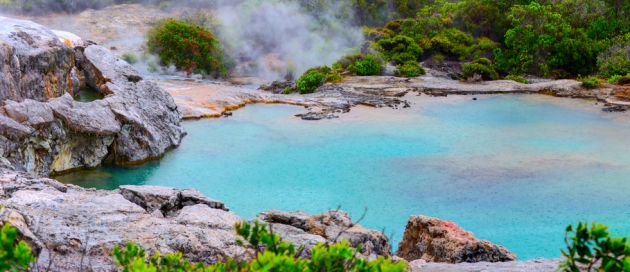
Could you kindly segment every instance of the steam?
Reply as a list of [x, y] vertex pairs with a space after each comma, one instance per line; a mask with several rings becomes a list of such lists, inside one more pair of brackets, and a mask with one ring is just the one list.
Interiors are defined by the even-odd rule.
[[215, 13], [219, 24], [216, 32], [225, 47], [226, 52], [235, 59], [237, 64], [234, 70], [237, 75], [253, 75], [268, 79], [277, 79], [299, 75], [310, 67], [331, 64], [344, 54], [348, 53], [353, 48], [359, 47], [363, 42], [363, 36], [360, 29], [352, 25], [351, 18], [340, 19], [334, 8], [320, 13], [310, 13], [305, 11], [305, 7], [294, 1], [270, 1], [248, 0], [235, 5], [231, 4], [220, 5]]
[[[303, 0], [187, 0], [171, 1], [149, 0], [108, 0], [104, 1], [54, 0], [42, 0], [32, 4], [29, 18], [52, 28], [75, 33], [87, 40], [93, 40], [105, 46], [114, 49], [121, 56], [130, 53], [136, 55], [139, 60], [135, 65], [142, 71], [150, 74], [155, 72], [155, 58], [144, 54], [142, 49], [147, 31], [154, 21], [171, 17], [196, 21], [211, 29], [220, 40], [228, 58], [232, 60], [233, 76], [252, 76], [273, 80], [299, 75], [311, 67], [331, 64], [345, 54], [358, 49], [363, 43], [363, 36], [360, 28], [353, 23], [353, 17], [343, 8], [349, 6], [350, 0], [321, 0], [317, 1]], [[108, 6], [122, 2], [141, 2], [143, 6]], [[105, 8], [100, 10], [83, 10], [86, 8]], [[12, 1], [17, 4], [35, 1], [25, 0], [25, 2]], [[172, 68], [158, 70], [173, 72]]]

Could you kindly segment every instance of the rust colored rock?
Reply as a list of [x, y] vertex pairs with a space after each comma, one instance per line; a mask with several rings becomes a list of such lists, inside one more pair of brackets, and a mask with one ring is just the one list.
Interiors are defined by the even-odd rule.
[[409, 261], [421, 259], [430, 262], [460, 263], [465, 262], [499, 262], [512, 261], [516, 259], [515, 255], [504, 247], [490, 243], [492, 242], [477, 239], [472, 233], [463, 229], [453, 222], [424, 216], [412, 216], [407, 223], [403, 239], [399, 244], [396, 255]]

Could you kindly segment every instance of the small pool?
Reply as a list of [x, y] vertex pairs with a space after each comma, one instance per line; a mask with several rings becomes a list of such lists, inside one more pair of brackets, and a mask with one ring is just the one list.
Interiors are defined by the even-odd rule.
[[383, 229], [396, 242], [401, 238], [408, 215], [420, 214], [453, 220], [479, 237], [504, 245], [523, 259], [560, 256], [565, 226], [582, 220], [605, 222], [618, 235], [630, 236], [630, 116], [602, 112], [589, 101], [564, 99], [532, 95], [504, 95], [500, 96], [480, 96], [477, 102], [465, 96], [442, 98], [412, 98], [415, 105], [408, 109], [354, 109], [340, 119], [309, 122], [293, 117], [302, 108], [280, 105], [255, 105], [236, 111], [232, 118], [186, 121], [184, 125], [189, 134], [180, 148], [166, 155], [162, 160], [133, 169], [108, 167], [58, 177], [61, 181], [88, 187], [112, 189], [124, 184], [144, 184], [196, 188], [213, 198], [222, 200], [239, 215], [249, 218], [269, 209], [304, 210], [314, 213], [340, 207], [357, 217], [367, 208], [367, 216], [361, 224], [374, 229]]
[[78, 94], [73, 98], [77, 101], [82, 102], [91, 102], [97, 100], [103, 99], [104, 95], [101, 93], [89, 87], [85, 86], [80, 88]]

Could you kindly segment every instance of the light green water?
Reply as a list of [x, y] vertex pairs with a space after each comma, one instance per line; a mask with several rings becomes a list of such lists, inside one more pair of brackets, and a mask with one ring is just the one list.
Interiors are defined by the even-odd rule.
[[616, 235], [630, 236], [630, 117], [602, 112], [590, 102], [538, 96], [503, 95], [479, 97], [479, 102], [467, 97], [417, 99], [413, 108], [398, 110], [384, 109], [354, 110], [340, 119], [309, 122], [292, 117], [304, 109], [280, 105], [253, 105], [235, 112], [232, 118], [190, 121], [183, 123], [189, 134], [180, 148], [168, 154], [160, 161], [132, 169], [109, 167], [57, 177], [62, 181], [92, 187], [111, 189], [123, 184], [144, 184], [194, 188], [213, 198], [225, 201], [230, 208], [243, 217], [251, 217], [260, 212], [272, 209], [294, 210], [299, 209], [314, 213], [340, 206], [357, 217], [367, 208], [367, 216], [361, 224], [391, 234], [395, 243], [400, 240], [408, 215], [421, 214], [452, 220], [484, 239], [504, 245], [523, 259], [542, 257], [559, 257], [565, 226], [583, 220], [607, 223]]

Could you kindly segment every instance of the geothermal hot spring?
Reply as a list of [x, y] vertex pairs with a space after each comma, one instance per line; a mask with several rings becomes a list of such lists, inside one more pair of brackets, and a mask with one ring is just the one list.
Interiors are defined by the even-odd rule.
[[522, 259], [560, 256], [565, 226], [584, 220], [605, 222], [614, 234], [628, 236], [630, 232], [630, 116], [602, 112], [592, 101], [564, 99], [534, 95], [502, 95], [498, 96], [479, 96], [476, 102], [469, 96], [452, 96], [445, 98], [411, 97], [414, 106], [406, 110], [356, 108], [339, 119], [313, 122], [300, 120], [292, 115], [305, 111], [298, 107], [283, 105], [251, 105], [235, 112], [233, 117], [183, 122], [188, 134], [179, 148], [167, 154], [163, 159], [135, 168], [105, 167], [56, 177], [64, 182], [105, 189], [113, 189], [125, 184], [159, 185], [198, 189], [208, 196], [225, 202], [229, 208], [245, 218], [251, 218], [260, 212], [272, 209], [293, 210], [299, 209], [314, 213], [340, 207], [358, 218], [367, 210], [364, 220], [360, 223], [369, 228], [382, 229], [393, 238], [394, 247], [401, 238], [409, 215], [422, 214], [455, 221], [481, 238], [506, 246]]

